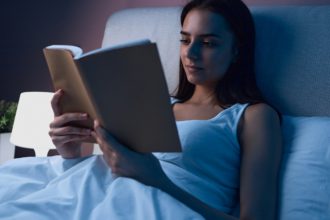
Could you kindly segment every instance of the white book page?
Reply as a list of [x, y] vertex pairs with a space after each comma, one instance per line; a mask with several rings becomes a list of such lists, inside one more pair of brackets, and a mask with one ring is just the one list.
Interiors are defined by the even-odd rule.
[[134, 46], [148, 44], [152, 42], [148, 39], [140, 39], [142, 40], [137, 40], [126, 42], [124, 43], [111, 46], [97, 49], [95, 50], [93, 50], [81, 55], [79, 58], [94, 54], [106, 51], [117, 49], [128, 47], [130, 47]]
[[45, 48], [49, 49], [57, 49], [68, 50], [72, 55], [74, 59], [79, 59], [79, 58], [94, 54], [106, 51], [117, 49], [134, 46], [147, 44], [152, 42], [148, 39], [139, 39], [141, 40], [136, 40], [127, 42], [120, 44], [107, 47], [103, 48], [96, 49], [83, 54], [83, 50], [80, 47], [71, 45], [52, 45]]
[[45, 48], [48, 49], [56, 49], [67, 50], [71, 53], [74, 58], [78, 58], [79, 57], [83, 54], [83, 50], [80, 47], [71, 45], [52, 45]]

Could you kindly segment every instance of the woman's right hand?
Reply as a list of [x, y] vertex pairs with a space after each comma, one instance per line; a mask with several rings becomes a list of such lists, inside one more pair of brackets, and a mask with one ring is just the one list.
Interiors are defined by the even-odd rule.
[[73, 126], [67, 125], [68, 121], [69, 122], [84, 120], [89, 120], [87, 113], [64, 113], [62, 114], [59, 107], [59, 103], [60, 99], [63, 94], [63, 90], [59, 90], [55, 92], [55, 93], [51, 101], [52, 108], [54, 113], [54, 120], [50, 124], [50, 129], [49, 134], [59, 154], [64, 158], [76, 158], [81, 156], [81, 147], [83, 142], [91, 142], [95, 141], [91, 135], [92, 129]]

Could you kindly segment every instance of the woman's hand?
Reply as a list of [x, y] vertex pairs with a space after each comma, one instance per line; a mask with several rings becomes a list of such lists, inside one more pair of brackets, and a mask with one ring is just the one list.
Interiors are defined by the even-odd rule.
[[62, 114], [59, 107], [59, 101], [63, 94], [63, 90], [58, 90], [54, 95], [51, 101], [52, 108], [54, 112], [54, 120], [50, 124], [50, 129], [49, 134], [59, 154], [64, 158], [76, 158], [81, 156], [81, 147], [83, 142], [95, 142], [95, 139], [91, 135], [92, 129], [83, 128], [72, 126], [67, 126], [66, 123], [74, 121], [87, 120], [89, 119], [87, 113], [66, 113]]
[[131, 150], [121, 144], [108, 132], [100, 126], [99, 122], [95, 120], [94, 123], [94, 131], [91, 133], [96, 140], [100, 147], [103, 152], [103, 156], [105, 160], [111, 169], [112, 173], [118, 176], [128, 177], [133, 178], [146, 185], [157, 187], [159, 188], [160, 185], [165, 183], [169, 180], [166, 175], [163, 171], [157, 158], [153, 154], [149, 153], [139, 153]]

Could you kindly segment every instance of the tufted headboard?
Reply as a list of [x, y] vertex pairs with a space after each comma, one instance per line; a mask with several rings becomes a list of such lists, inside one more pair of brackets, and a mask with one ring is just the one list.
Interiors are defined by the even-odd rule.
[[[268, 101], [279, 109], [282, 114], [298, 116], [330, 116], [330, 14], [330, 6], [269, 6], [265, 7], [250, 7], [254, 17], [256, 28], [256, 74], [258, 84], [263, 94]], [[113, 14], [109, 19], [106, 26], [102, 47], [137, 39], [147, 38], [157, 42], [170, 93], [175, 90], [178, 82], [179, 59], [180, 17], [181, 7], [171, 7], [153, 8], [144, 8], [127, 9]]]

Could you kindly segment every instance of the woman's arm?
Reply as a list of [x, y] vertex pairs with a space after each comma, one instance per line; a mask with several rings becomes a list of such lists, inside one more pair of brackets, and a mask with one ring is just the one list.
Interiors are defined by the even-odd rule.
[[256, 219], [271, 220], [276, 219], [277, 207], [277, 198], [278, 176], [282, 152], [282, 141], [279, 116], [273, 108], [265, 104], [258, 104], [247, 107], [244, 116], [242, 117], [238, 134], [242, 153], [241, 164], [240, 187], [240, 219]]
[[[240, 203], [241, 214], [239, 219], [259, 219], [266, 220], [275, 218], [276, 202], [276, 198], [277, 176], [281, 152], [281, 141], [279, 119], [275, 111], [265, 104], [258, 104], [247, 108], [239, 130], [239, 138], [243, 152], [242, 153]], [[110, 134], [100, 127], [98, 123], [95, 123], [95, 131], [93, 135], [99, 144], [104, 154], [104, 156], [113, 173], [122, 176], [131, 177], [145, 184], [159, 188], [195, 211], [201, 214], [206, 219], [232, 220], [237, 219], [211, 207], [189, 193], [183, 190], [176, 185], [166, 176], [161, 167], [158, 160], [151, 154], [141, 154], [129, 150], [116, 141]]]
[[93, 137], [95, 138], [103, 152], [103, 157], [111, 169], [111, 172], [117, 176], [121, 176], [133, 178], [144, 184], [158, 188], [167, 193], [200, 214], [206, 219], [215, 220], [217, 219], [222, 220], [232, 220], [236, 219], [209, 206], [189, 193], [183, 190], [173, 183], [165, 174], [161, 167], [158, 159], [152, 154], [148, 154], [136, 153], [121, 145], [114, 137], [101, 127], [96, 120], [94, 130], [96, 131], [92, 133]]

